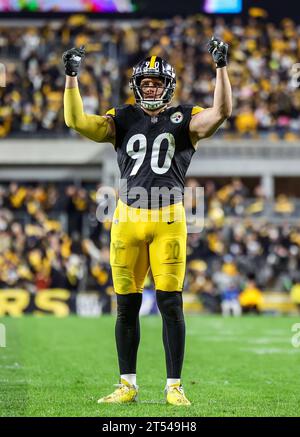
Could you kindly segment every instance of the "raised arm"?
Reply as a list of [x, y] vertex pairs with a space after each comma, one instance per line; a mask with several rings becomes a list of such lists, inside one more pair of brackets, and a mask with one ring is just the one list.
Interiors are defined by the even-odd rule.
[[205, 109], [193, 116], [190, 123], [190, 134], [193, 145], [199, 140], [210, 136], [215, 133], [215, 132], [224, 121], [226, 119], [230, 117], [232, 110], [232, 100], [231, 87], [227, 72], [227, 57], [228, 45], [225, 43], [215, 38], [212, 38], [209, 43], [209, 51], [212, 55], [216, 64], [216, 83], [214, 95], [213, 107]]
[[115, 137], [115, 127], [113, 119], [109, 116], [91, 115], [84, 112], [83, 104], [79, 90], [77, 76], [81, 63], [84, 57], [84, 48], [82, 47], [78, 49], [74, 48], [69, 50], [63, 54], [63, 59], [65, 67], [66, 77], [66, 82], [64, 96], [64, 116], [66, 125], [86, 137], [97, 142], [109, 142], [114, 143]]

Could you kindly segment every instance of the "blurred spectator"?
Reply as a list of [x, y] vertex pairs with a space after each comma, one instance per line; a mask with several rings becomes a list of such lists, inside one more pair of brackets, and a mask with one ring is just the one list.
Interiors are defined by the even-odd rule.
[[[34, 293], [45, 288], [68, 288], [75, 291], [89, 289], [99, 291], [105, 295], [113, 290], [109, 263], [110, 221], [98, 222], [96, 215], [99, 199], [96, 195], [99, 183], [20, 183], [14, 182], [0, 185], [0, 287], [24, 287]], [[300, 203], [294, 199], [279, 197], [274, 203], [266, 200], [260, 185], [251, 194], [241, 179], [234, 179], [219, 189], [215, 181], [207, 180], [205, 226], [201, 232], [188, 234], [187, 253], [187, 272], [185, 289], [197, 295], [207, 312], [219, 312], [221, 299], [235, 290], [242, 290], [241, 299], [247, 299], [254, 296], [258, 299], [260, 290], [290, 291], [294, 283], [299, 283], [296, 272], [300, 271], [300, 227], [297, 221]], [[192, 180], [189, 186], [194, 186], [199, 182]], [[247, 279], [255, 271], [252, 282]], [[243, 290], [245, 281], [248, 286]]]
[[246, 284], [245, 287], [239, 296], [240, 305], [241, 305], [243, 313], [248, 313], [253, 312], [259, 315], [261, 308], [263, 297], [261, 290], [258, 289], [255, 282], [254, 275], [249, 275], [249, 279]]
[[216, 291], [215, 286], [212, 281], [210, 277], [207, 273], [207, 265], [204, 261], [200, 260], [194, 260], [189, 263], [187, 268], [188, 274], [188, 282], [187, 287], [188, 291], [192, 293], [197, 295], [202, 304], [205, 311], [209, 313], [214, 313], [218, 312], [219, 308], [219, 300]]
[[290, 293], [291, 300], [296, 306], [298, 310], [299, 315], [300, 313], [300, 283], [296, 282], [292, 287]]
[[255, 117], [255, 113], [249, 104], [245, 104], [243, 105], [242, 105], [235, 119], [235, 126], [237, 130], [241, 135], [245, 136], [249, 134], [249, 135], [253, 137], [257, 132], [257, 120]]
[[227, 287], [222, 291], [221, 298], [221, 305], [222, 315], [225, 316], [229, 316], [231, 315], [236, 316], [240, 316], [242, 312], [239, 300], [239, 295], [240, 291], [239, 289], [234, 282], [233, 283], [229, 283]]
[[234, 112], [230, 120], [221, 127], [219, 134], [235, 134], [254, 137], [258, 134], [269, 135], [271, 139], [282, 138], [289, 141], [300, 137], [300, 88], [295, 88], [290, 73], [292, 66], [299, 61], [300, 28], [289, 18], [276, 25], [262, 17], [249, 17], [248, 22], [242, 23], [238, 17], [231, 19], [215, 18], [199, 15], [184, 19], [178, 16], [168, 20], [140, 19], [130, 23], [110, 21], [90, 21], [83, 15], [70, 16], [65, 22], [47, 22], [38, 27], [9, 25], [0, 27], [0, 58], [6, 60], [6, 88], [0, 88], [0, 138], [15, 135], [71, 136], [75, 134], [66, 127], [63, 120], [62, 101], [64, 78], [61, 57], [64, 50], [73, 46], [85, 45], [87, 54], [80, 77], [81, 93], [87, 113], [103, 113], [114, 105], [134, 102], [128, 83], [132, 66], [147, 55], [159, 55], [166, 58], [175, 66], [177, 73], [177, 87], [174, 103], [198, 104], [206, 108], [212, 104], [215, 75], [215, 69], [204, 45], [211, 35], [217, 35], [230, 44], [230, 56], [229, 71], [233, 88], [233, 102]]

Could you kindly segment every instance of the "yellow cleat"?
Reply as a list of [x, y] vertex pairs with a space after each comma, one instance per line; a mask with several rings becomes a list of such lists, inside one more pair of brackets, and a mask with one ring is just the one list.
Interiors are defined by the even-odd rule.
[[166, 400], [167, 404], [169, 404], [179, 406], [187, 406], [191, 405], [190, 401], [187, 399], [184, 393], [183, 387], [179, 384], [173, 384], [165, 388]]
[[98, 403], [117, 403], [117, 404], [134, 402], [137, 401], [138, 387], [134, 385], [131, 385], [126, 381], [122, 379], [120, 384], [116, 384], [117, 388], [113, 393], [98, 400]]

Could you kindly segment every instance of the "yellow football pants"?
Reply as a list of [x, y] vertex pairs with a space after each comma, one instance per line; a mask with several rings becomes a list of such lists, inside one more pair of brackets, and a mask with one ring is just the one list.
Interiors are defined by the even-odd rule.
[[187, 235], [185, 213], [182, 203], [178, 203], [173, 205], [154, 210], [133, 208], [119, 200], [114, 216], [111, 231], [110, 259], [115, 292], [119, 294], [139, 293], [143, 291], [144, 282], [150, 266], [151, 268], [156, 290], [169, 291], [182, 291], [186, 264], [186, 239]]

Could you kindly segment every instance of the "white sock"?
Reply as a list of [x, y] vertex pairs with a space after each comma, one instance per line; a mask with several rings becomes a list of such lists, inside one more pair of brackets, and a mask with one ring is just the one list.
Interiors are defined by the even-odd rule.
[[121, 379], [123, 379], [131, 385], [135, 385], [136, 387], [136, 374], [123, 374], [122, 376], [121, 374]]
[[179, 384], [180, 386], [181, 380], [179, 379], [171, 378], [167, 378], [167, 386], [173, 385], [174, 384]]

